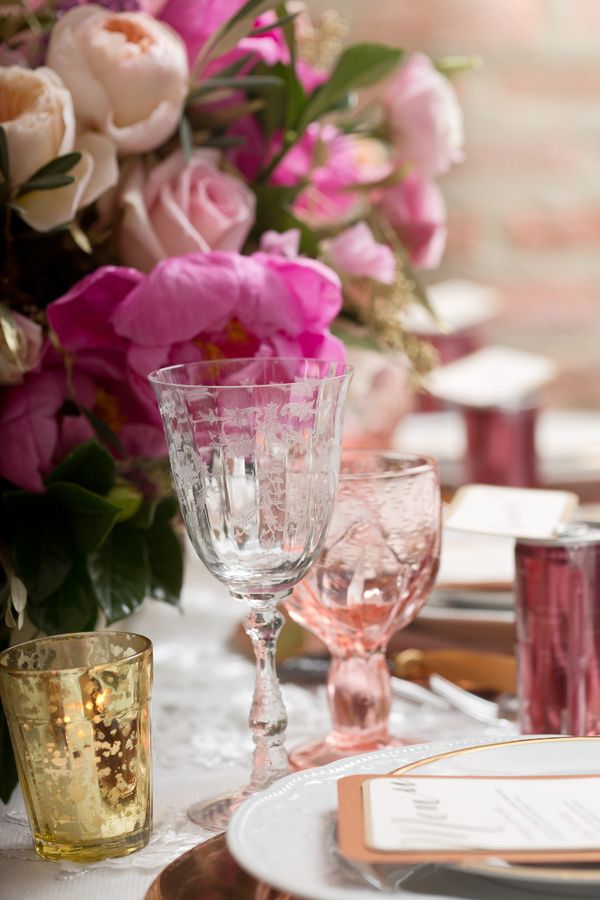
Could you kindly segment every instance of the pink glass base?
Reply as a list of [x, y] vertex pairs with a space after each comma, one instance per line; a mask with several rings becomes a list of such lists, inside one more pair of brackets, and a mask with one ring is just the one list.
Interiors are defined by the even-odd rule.
[[348, 744], [337, 744], [333, 736], [300, 745], [291, 752], [289, 756], [290, 770], [297, 771], [328, 764], [352, 756], [375, 751], [388, 747], [400, 747], [421, 742], [425, 738], [419, 737], [388, 737], [384, 739]]

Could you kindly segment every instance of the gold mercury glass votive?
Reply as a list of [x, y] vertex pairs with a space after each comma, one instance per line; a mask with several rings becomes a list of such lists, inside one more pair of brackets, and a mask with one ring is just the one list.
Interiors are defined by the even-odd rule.
[[128, 854], [143, 847], [150, 839], [152, 816], [150, 724], [149, 713], [152, 679], [152, 644], [146, 637], [126, 632], [72, 633], [35, 640], [14, 646], [0, 654], [0, 693], [7, 719], [36, 849], [44, 859], [88, 862]]

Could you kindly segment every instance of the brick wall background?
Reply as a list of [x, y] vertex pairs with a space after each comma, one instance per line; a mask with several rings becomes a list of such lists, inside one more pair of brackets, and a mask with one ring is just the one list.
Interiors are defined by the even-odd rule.
[[[505, 311], [492, 330], [492, 339], [553, 355], [564, 371], [550, 397], [552, 404], [600, 408], [600, 0], [340, 0], [334, 5], [349, 24], [351, 40], [374, 39], [433, 54], [479, 54], [484, 67], [461, 76], [456, 82], [465, 117], [467, 161], [440, 180], [448, 205], [449, 240], [444, 262], [432, 280], [456, 276], [499, 286]], [[309, 5], [314, 12], [333, 7], [331, 0], [310, 0]]]

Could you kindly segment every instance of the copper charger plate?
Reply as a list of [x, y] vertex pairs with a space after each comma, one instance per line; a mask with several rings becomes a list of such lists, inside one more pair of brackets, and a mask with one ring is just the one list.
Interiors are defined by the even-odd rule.
[[279, 891], [262, 882], [259, 882], [239, 866], [228, 851], [224, 834], [220, 834], [198, 845], [173, 861], [157, 876], [145, 895], [145, 900], [218, 900], [295, 900], [294, 896]]

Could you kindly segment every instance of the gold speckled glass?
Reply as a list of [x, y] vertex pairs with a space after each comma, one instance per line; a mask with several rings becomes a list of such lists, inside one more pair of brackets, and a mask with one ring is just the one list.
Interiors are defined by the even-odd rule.
[[150, 837], [152, 816], [151, 761], [149, 706], [152, 681], [152, 645], [148, 638], [127, 632], [100, 632], [53, 636], [16, 645], [0, 654], [0, 692], [8, 723], [36, 849], [44, 859], [90, 861], [129, 854], [145, 845]]

